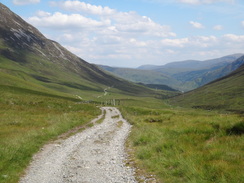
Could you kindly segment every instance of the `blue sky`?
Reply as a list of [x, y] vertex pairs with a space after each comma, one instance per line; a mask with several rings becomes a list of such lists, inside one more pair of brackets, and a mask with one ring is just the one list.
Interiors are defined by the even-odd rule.
[[135, 67], [146, 64], [162, 65], [174, 61], [189, 60], [187, 59], [204, 60], [214, 58], [236, 53], [244, 53], [244, 0], [121, 0], [117, 1], [113, 0], [85, 0], [87, 1], [76, 0], [0, 0], [4, 4], [27, 21], [36, 27], [48, 38], [57, 41], [69, 50], [87, 61], [93, 63], [114, 66], [131, 67]]

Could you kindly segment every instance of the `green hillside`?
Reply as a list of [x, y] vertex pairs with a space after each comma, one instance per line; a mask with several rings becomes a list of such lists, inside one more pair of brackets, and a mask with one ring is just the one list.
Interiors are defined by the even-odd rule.
[[243, 65], [235, 71], [228, 75], [224, 77], [214, 81], [204, 86], [192, 91], [170, 99], [170, 103], [187, 107], [207, 109], [212, 110], [212, 109], [233, 111], [240, 113], [244, 112], [244, 75], [244, 65]]

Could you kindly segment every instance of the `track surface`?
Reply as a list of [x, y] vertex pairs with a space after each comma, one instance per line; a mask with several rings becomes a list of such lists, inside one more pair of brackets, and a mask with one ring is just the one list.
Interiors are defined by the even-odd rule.
[[[34, 156], [33, 161], [27, 170], [26, 174], [20, 181], [20, 183], [96, 183], [134, 183], [136, 181], [133, 175], [133, 170], [125, 165], [126, 156], [124, 150], [124, 142], [131, 128], [127, 121], [123, 119], [119, 110], [112, 107], [104, 107], [102, 109], [105, 114], [105, 120], [100, 124], [96, 124], [92, 127], [83, 131], [64, 140], [59, 140], [42, 148], [41, 152]], [[94, 122], [99, 119], [98, 117]]]

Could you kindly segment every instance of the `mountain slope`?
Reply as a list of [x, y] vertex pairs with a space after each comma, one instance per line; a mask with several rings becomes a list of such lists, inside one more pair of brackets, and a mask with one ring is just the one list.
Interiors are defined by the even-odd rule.
[[[239, 56], [239, 54], [234, 54], [236, 55], [232, 55], [220, 58], [207, 61], [203, 61], [203, 65], [208, 66], [206, 67], [202, 67], [201, 69], [190, 71], [177, 73], [172, 76], [178, 80], [183, 82], [185, 86], [189, 86], [190, 87], [195, 85], [197, 87], [202, 86], [214, 80], [222, 77], [230, 73], [235, 70], [243, 64], [243, 57], [237, 58], [237, 60], [232, 60]], [[213, 61], [213, 62], [210, 66], [211, 61]], [[220, 63], [215, 63], [218, 62]]]
[[155, 84], [168, 85], [174, 88], [178, 88], [176, 87], [182, 83], [179, 82], [175, 79], [171, 77], [161, 73], [149, 70], [142, 70], [129, 68], [125, 68], [111, 67], [107, 66], [99, 65], [99, 67], [115, 75], [130, 81], [138, 83], [151, 84]]
[[[140, 86], [115, 77], [109, 74], [104, 72], [96, 66], [88, 63], [70, 52], [66, 49], [56, 42], [48, 39], [35, 28], [26, 22], [17, 15], [10, 11], [7, 7], [0, 3], [0, 70], [6, 74], [4, 75], [10, 75], [8, 78], [15, 77], [15, 79], [11, 81], [12, 85], [23, 85], [17, 82], [16, 78], [23, 80], [29, 84], [25, 86], [31, 88], [30, 83], [41, 88], [53, 90], [60, 92], [78, 94], [83, 91], [92, 91], [96, 93], [100, 93], [103, 92], [104, 88], [110, 87], [116, 92], [133, 95], [152, 95], [152, 90]], [[3, 84], [4, 80], [2, 78], [0, 84]], [[37, 87], [32, 87], [34, 89]]]
[[[224, 110], [233, 111], [240, 113], [244, 113], [244, 63], [236, 70], [232, 72], [228, 75], [218, 79], [210, 83], [192, 91], [170, 99], [170, 103], [177, 105], [191, 107], [195, 108], [212, 109]], [[243, 60], [243, 57], [239, 59], [239, 60]]]
[[126, 68], [120, 68], [105, 66], [100, 65], [99, 67], [116, 75], [122, 78], [139, 83], [150, 84], [154, 84], [167, 85], [175, 89], [179, 90], [188, 91], [197, 88], [214, 80], [224, 76], [228, 74], [238, 68], [243, 62], [235, 60], [239, 58], [244, 54], [234, 54], [219, 58], [203, 61], [189, 60], [170, 63], [162, 66], [149, 65], [145, 65], [141, 66], [136, 69]]

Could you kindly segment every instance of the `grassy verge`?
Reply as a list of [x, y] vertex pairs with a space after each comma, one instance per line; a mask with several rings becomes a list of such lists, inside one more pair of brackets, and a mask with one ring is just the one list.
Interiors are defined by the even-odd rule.
[[243, 117], [233, 114], [219, 114], [221, 113], [198, 110], [168, 109], [155, 109], [144, 107], [120, 107], [125, 118], [133, 124], [132, 132], [129, 138], [129, 144], [133, 151], [133, 157], [136, 164], [139, 168], [155, 174], [160, 182], [199, 182], [197, 183], [220, 182], [224, 183], [231, 182], [242, 182], [244, 179], [244, 175], [240, 172], [244, 166], [244, 144], [243, 129]]
[[45, 94], [38, 92], [34, 92], [30, 90], [23, 90], [19, 88], [6, 87], [4, 88], [0, 88], [0, 148], [0, 183], [16, 183], [30, 161], [33, 154], [37, 152], [42, 145], [55, 138], [61, 134], [77, 126], [84, 124], [88, 122], [99, 114], [100, 114], [100, 110], [93, 105], [87, 104], [78, 104], [76, 100], [71, 98]]

